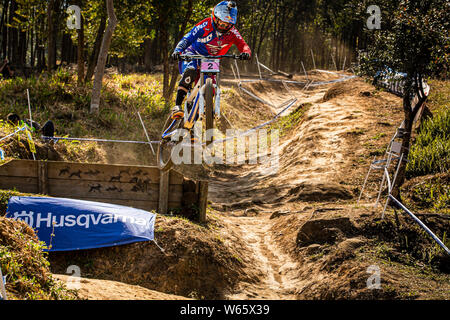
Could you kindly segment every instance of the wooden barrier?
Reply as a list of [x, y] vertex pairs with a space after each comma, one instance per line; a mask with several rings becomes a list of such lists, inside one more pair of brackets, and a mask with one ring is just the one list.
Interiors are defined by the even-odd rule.
[[[181, 174], [175, 171], [163, 172], [156, 167], [80, 163], [45, 161], [21, 160], [12, 160], [0, 166], [0, 189], [15, 189], [20, 192], [42, 194], [51, 196], [110, 203], [133, 207], [150, 211], [154, 210], [165, 215], [170, 209], [182, 209], [185, 204], [183, 200], [184, 196], [184, 187], [189, 180], [185, 179]], [[193, 202], [200, 208], [199, 219], [201, 223], [205, 221], [206, 214], [205, 197], [207, 197], [207, 189], [199, 187]]]

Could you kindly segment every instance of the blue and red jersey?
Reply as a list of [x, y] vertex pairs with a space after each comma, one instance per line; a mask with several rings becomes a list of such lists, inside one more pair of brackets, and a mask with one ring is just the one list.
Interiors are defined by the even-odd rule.
[[175, 51], [182, 53], [186, 51], [196, 54], [207, 56], [209, 55], [214, 56], [223, 55], [227, 53], [233, 44], [237, 46], [238, 50], [242, 53], [247, 53], [251, 55], [251, 50], [239, 32], [234, 26], [230, 31], [225, 34], [221, 34], [216, 31], [213, 25], [212, 18], [210, 17], [200, 22], [187, 34], [183, 38], [178, 44]]

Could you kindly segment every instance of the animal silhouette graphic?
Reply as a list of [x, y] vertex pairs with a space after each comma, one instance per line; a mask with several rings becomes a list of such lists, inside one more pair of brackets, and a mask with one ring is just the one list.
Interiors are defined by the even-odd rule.
[[120, 182], [121, 177], [120, 173], [118, 176], [112, 176], [109, 182]]
[[99, 174], [101, 172], [97, 170], [94, 171], [90, 169], [91, 170], [89, 170], [86, 172], [84, 174], [92, 176], [95, 176]]
[[111, 187], [109, 187], [105, 190], [109, 192], [113, 192], [115, 191], [120, 193], [124, 191], [122, 190], [124, 189], [118, 188], [115, 186]]
[[62, 169], [61, 169], [58, 176], [65, 175], [70, 173], [69, 169], [71, 168], [67, 167]]
[[94, 192], [101, 192], [101, 190], [102, 186], [99, 184], [95, 185], [89, 185], [90, 187], [89, 193]]
[[69, 178], [76, 177], [80, 178], [81, 180], [81, 175], [82, 171], [80, 170], [76, 171], [78, 172], [72, 172], [69, 176]]

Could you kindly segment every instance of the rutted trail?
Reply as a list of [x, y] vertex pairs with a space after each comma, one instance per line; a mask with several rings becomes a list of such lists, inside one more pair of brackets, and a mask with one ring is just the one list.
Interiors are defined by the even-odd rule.
[[270, 300], [279, 299], [295, 299], [294, 291], [295, 287], [293, 281], [296, 277], [297, 263], [295, 262], [276, 245], [270, 231], [271, 225], [269, 215], [254, 217], [230, 217], [226, 218], [229, 226], [235, 228], [235, 231], [239, 233], [248, 246], [248, 253], [254, 257], [257, 271], [260, 281], [256, 283], [241, 283], [237, 291], [238, 293], [227, 296], [228, 299], [238, 300], [255, 299], [266, 299]]
[[[349, 145], [346, 137], [359, 127], [369, 127], [371, 119], [364, 116], [365, 106], [359, 95], [360, 90], [368, 89], [361, 80], [354, 80], [342, 85], [344, 90], [357, 92], [350, 97], [346, 96], [324, 98], [329, 87], [319, 87], [306, 91], [291, 88], [291, 93], [299, 98], [297, 105], [307, 102], [312, 103], [309, 109], [304, 115], [304, 121], [290, 131], [289, 135], [280, 137], [279, 154], [279, 167], [274, 171], [267, 170], [269, 161], [256, 165], [234, 165], [222, 166], [213, 172], [210, 182], [209, 198], [212, 202], [212, 207], [220, 212], [220, 219], [227, 224], [227, 229], [241, 235], [241, 239], [246, 247], [244, 254], [252, 258], [254, 263], [248, 266], [249, 272], [257, 275], [258, 282], [241, 282], [233, 295], [226, 296], [230, 299], [296, 299], [300, 289], [309, 282], [318, 279], [302, 279], [300, 272], [305, 275], [305, 269], [288, 253], [293, 248], [284, 248], [274, 239], [282, 233], [273, 228], [274, 220], [270, 218], [272, 214], [285, 210], [293, 212], [305, 206], [305, 202], [336, 201], [353, 198], [352, 192], [340, 183], [345, 180], [356, 146]], [[277, 88], [269, 87], [269, 92], [264, 92], [264, 85], [257, 83], [251, 89], [260, 90], [263, 98], [269, 100], [272, 90], [279, 94]]]
[[[223, 166], [213, 174], [214, 178], [210, 182], [210, 198], [215, 208], [223, 212], [220, 219], [226, 223], [228, 228], [241, 235], [241, 239], [246, 246], [245, 254], [252, 257], [254, 264], [248, 267], [250, 273], [255, 273], [259, 281], [240, 283], [234, 294], [229, 294], [228, 299], [296, 299], [295, 292], [301, 281], [298, 275], [299, 266], [287, 252], [276, 243], [272, 229], [273, 221], [270, 217], [273, 212], [282, 210], [288, 203], [287, 195], [300, 184], [305, 183], [315, 185], [324, 181], [333, 180], [335, 167], [344, 160], [340, 151], [344, 148], [339, 137], [344, 131], [349, 129], [348, 120], [351, 114], [351, 109], [321, 101], [326, 90], [322, 87], [306, 93], [298, 87], [296, 91], [291, 88], [291, 94], [301, 97], [298, 103], [313, 102], [312, 108], [304, 115], [309, 121], [295, 130], [295, 135], [283, 138], [277, 151], [280, 156], [280, 168], [274, 172], [266, 169], [268, 164]], [[258, 82], [254, 89], [262, 90], [264, 86]], [[260, 92], [265, 98], [270, 99], [270, 94]], [[255, 213], [252, 217], [246, 214], [249, 210]], [[305, 161], [294, 161], [299, 157], [303, 157]], [[264, 203], [264, 209], [254, 203]], [[230, 210], [236, 210], [236, 214], [230, 214]]]

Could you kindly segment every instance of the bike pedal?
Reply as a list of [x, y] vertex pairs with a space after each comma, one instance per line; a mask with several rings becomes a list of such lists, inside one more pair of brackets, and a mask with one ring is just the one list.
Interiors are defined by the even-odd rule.
[[198, 144], [200, 141], [198, 138], [191, 138], [191, 144]]
[[171, 118], [174, 120], [178, 120], [183, 118], [184, 116], [184, 112], [180, 111], [182, 112], [179, 112], [172, 114]]

